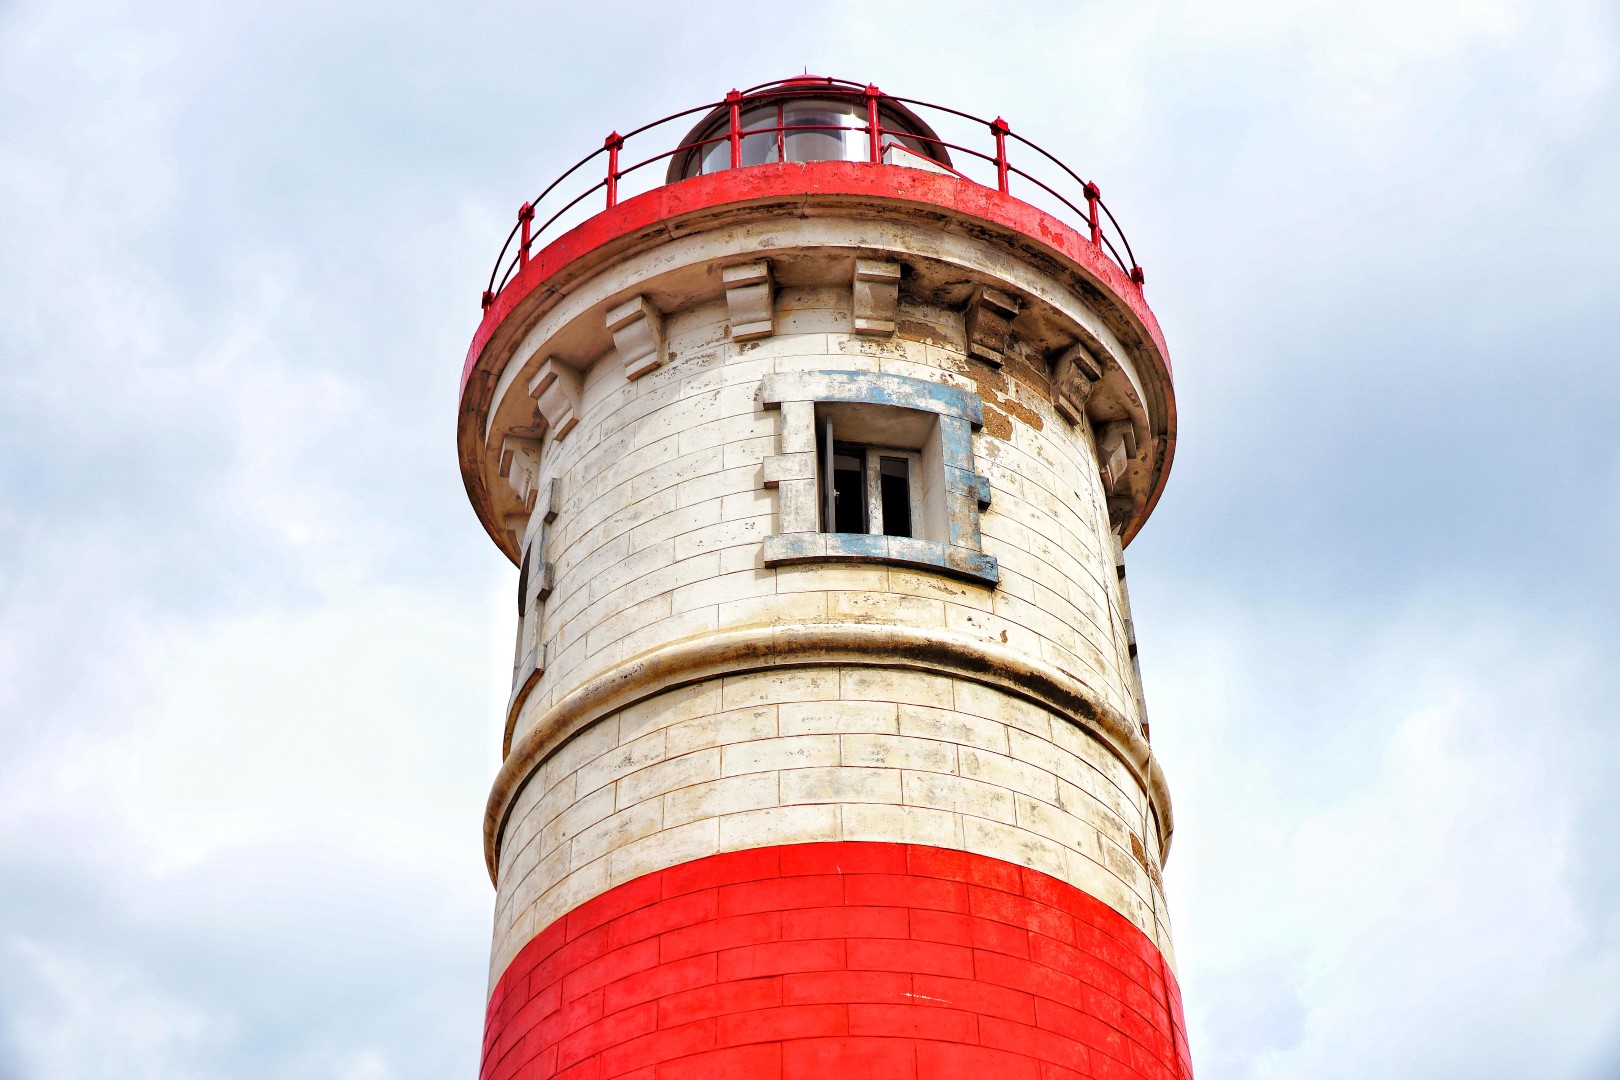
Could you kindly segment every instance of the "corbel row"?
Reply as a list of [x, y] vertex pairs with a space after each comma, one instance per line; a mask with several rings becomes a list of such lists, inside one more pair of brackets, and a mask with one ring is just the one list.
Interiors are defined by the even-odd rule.
[[[732, 341], [745, 341], [771, 336], [774, 332], [775, 286], [769, 259], [724, 268], [721, 273], [726, 299]], [[851, 319], [854, 333], [868, 336], [892, 336], [896, 328], [895, 318], [902, 272], [899, 261], [855, 258], [851, 285]]]
[[[1131, 482], [1130, 465], [1140, 457], [1138, 424], [1128, 417], [1092, 424], [1092, 431], [1111, 529], [1120, 534], [1138, 507], [1140, 500]], [[1088, 421], [1087, 404], [1104, 374], [1103, 366], [1086, 346], [1076, 343], [1059, 356], [1051, 374], [1055, 408], [1068, 422], [1075, 425]]]

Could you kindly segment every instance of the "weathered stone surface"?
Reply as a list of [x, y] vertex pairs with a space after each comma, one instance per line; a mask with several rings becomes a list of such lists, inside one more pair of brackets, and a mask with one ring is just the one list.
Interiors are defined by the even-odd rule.
[[[1131, 423], [1107, 426], [1134, 393], [1144, 414], [1152, 404], [1113, 333], [1059, 282], [956, 237], [864, 230], [823, 267], [773, 245], [775, 235], [838, 237], [839, 222], [794, 221], [706, 240], [681, 238], [573, 284], [517, 343], [487, 420], [505, 524], [526, 568], [505, 766], [489, 811], [498, 885], [494, 976], [539, 927], [620, 883], [718, 851], [825, 840], [887, 840], [978, 852], [1057, 876], [1104, 900], [1170, 952], [1158, 868], [1170, 810], [1140, 728], [1144, 712], [1115, 534], [1154, 452]], [[922, 503], [941, 510], [909, 536], [822, 533], [817, 414], [831, 408], [869, 444], [912, 453], [921, 464]], [[934, 293], [919, 292], [905, 241], [970, 265], [975, 297], [963, 313], [961, 279], [933, 273]], [[1036, 303], [1067, 318], [1060, 340], [1032, 353], [1012, 338], [1012, 318]], [[1059, 357], [1049, 374], [1023, 355]]]
[[566, 912], [589, 887], [614, 885], [712, 851], [827, 840], [887, 839], [978, 852], [1049, 873], [1098, 895], [1168, 950], [1162, 886], [1129, 846], [1146, 828], [1142, 791], [1103, 744], [1079, 731], [1073, 721], [961, 678], [886, 665], [770, 669], [716, 681], [721, 685], [671, 691], [605, 717], [555, 751], [516, 798], [500, 854], [496, 975], [527, 940], [526, 927], [545, 925]]

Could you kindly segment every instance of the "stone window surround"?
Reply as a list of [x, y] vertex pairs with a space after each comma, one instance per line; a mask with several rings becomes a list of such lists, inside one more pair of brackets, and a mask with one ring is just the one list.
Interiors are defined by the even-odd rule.
[[[936, 382], [889, 374], [844, 370], [776, 372], [763, 377], [758, 397], [764, 408], [781, 410], [780, 453], [763, 461], [764, 486], [778, 489], [778, 532], [764, 539], [764, 561], [767, 566], [824, 561], [872, 561], [932, 569], [991, 586], [1000, 581], [996, 559], [982, 553], [979, 513], [991, 503], [988, 479], [975, 471], [972, 432], [982, 426], [982, 403], [979, 395]], [[821, 532], [815, 418], [816, 405], [824, 403], [862, 403], [934, 414], [943, 459], [946, 541], [867, 534]]]

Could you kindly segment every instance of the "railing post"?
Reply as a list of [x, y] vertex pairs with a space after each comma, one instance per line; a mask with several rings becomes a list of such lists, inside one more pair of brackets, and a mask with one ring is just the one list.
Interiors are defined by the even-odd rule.
[[740, 103], [742, 96], [738, 90], [733, 89], [725, 96], [728, 107], [728, 136], [730, 156], [730, 168], [735, 169], [741, 167]]
[[521, 228], [520, 245], [520, 266], [526, 266], [530, 259], [530, 253], [532, 238], [532, 224], [534, 217], [534, 210], [532, 204], [525, 202], [520, 209], [518, 216]]
[[617, 184], [619, 177], [618, 166], [620, 150], [625, 140], [616, 132], [612, 132], [605, 140], [604, 145], [608, 152], [608, 163], [606, 179], [606, 204], [609, 209], [617, 205]]
[[1100, 195], [1100, 190], [1095, 183], [1087, 183], [1084, 188], [1084, 192], [1087, 202], [1091, 244], [1097, 247], [1101, 248], [1101, 232], [1099, 211]]
[[998, 190], [1005, 195], [1009, 192], [1009, 170], [1006, 153], [1006, 136], [1010, 128], [1006, 121], [999, 116], [989, 125], [995, 137], [996, 149], [995, 161], [997, 168]]
[[879, 111], [880, 92], [876, 86], [869, 84], [865, 91], [868, 117], [869, 155], [871, 164], [879, 164], [881, 160], [881, 133]]

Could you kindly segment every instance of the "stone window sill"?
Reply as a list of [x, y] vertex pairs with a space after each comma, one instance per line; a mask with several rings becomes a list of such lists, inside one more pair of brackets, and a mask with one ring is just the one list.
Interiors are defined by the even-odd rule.
[[993, 586], [1000, 580], [996, 559], [971, 548], [915, 538], [851, 533], [790, 532], [771, 535], [764, 539], [764, 561], [767, 566], [817, 562], [870, 562], [909, 566], [947, 573], [955, 576]]

